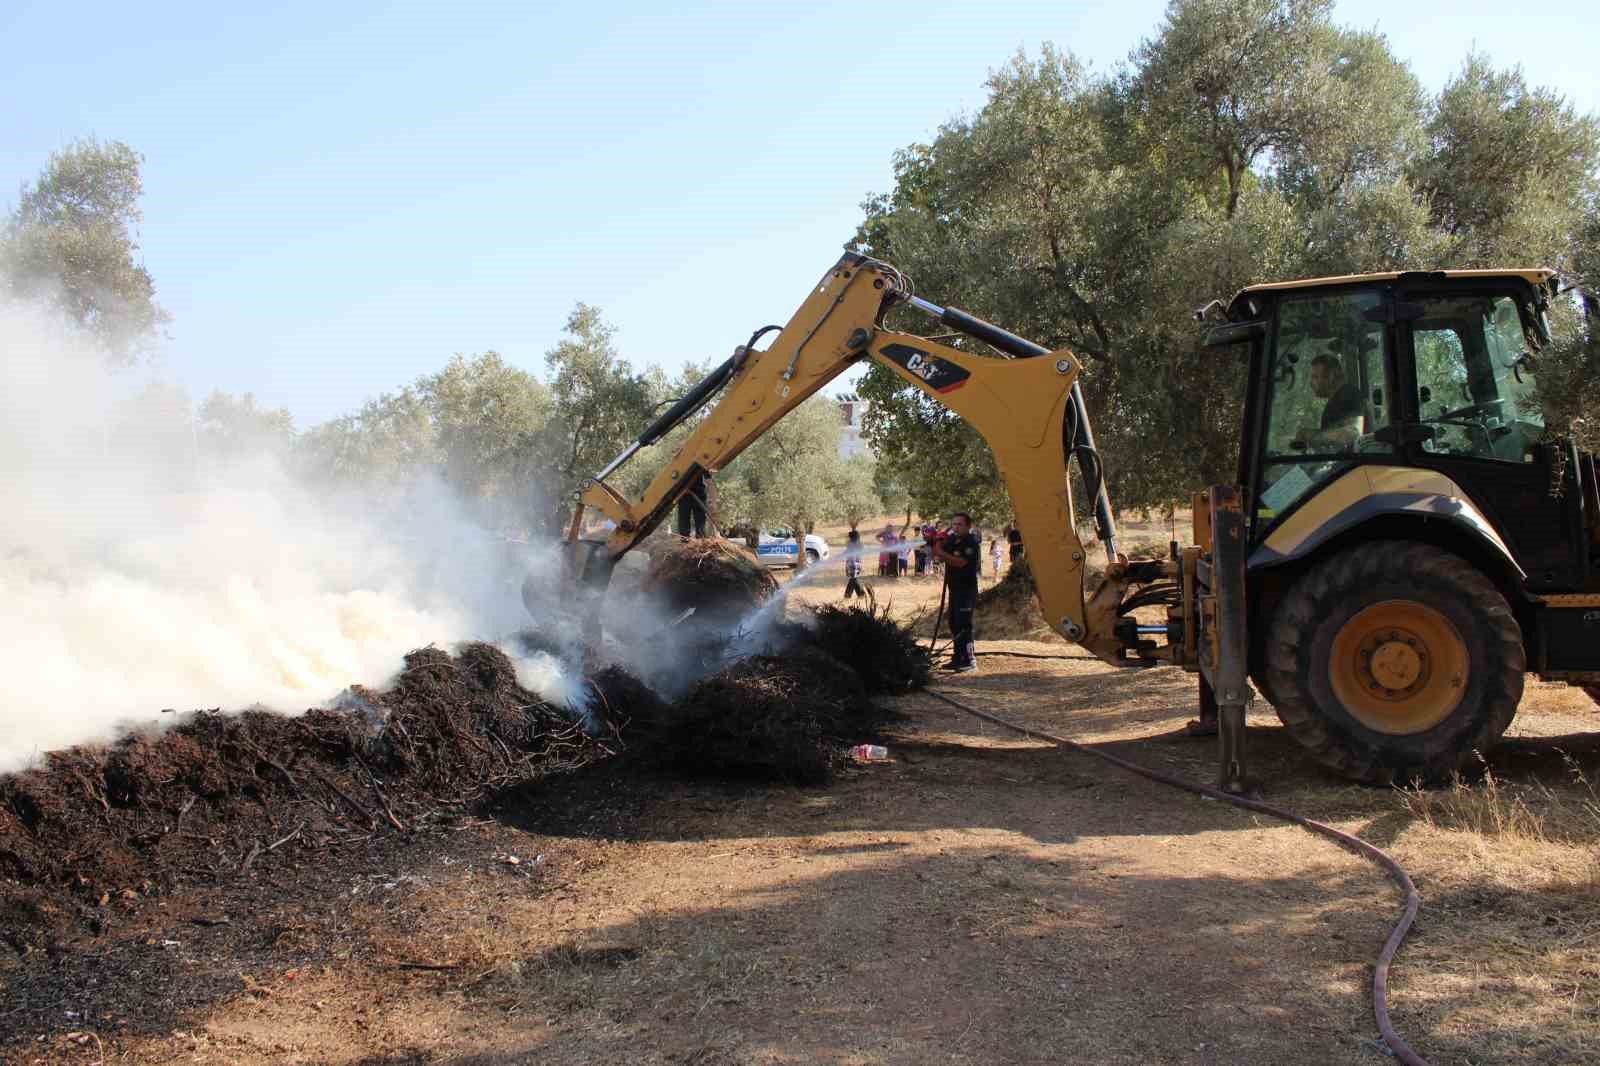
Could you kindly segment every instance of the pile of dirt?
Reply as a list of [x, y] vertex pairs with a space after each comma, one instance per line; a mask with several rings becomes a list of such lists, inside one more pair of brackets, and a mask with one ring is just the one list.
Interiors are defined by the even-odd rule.
[[746, 548], [719, 538], [686, 538], [674, 536], [665, 548], [654, 553], [642, 584], [645, 591], [674, 613], [694, 608], [697, 622], [730, 623], [744, 617], [770, 599], [777, 591], [777, 582], [757, 557]]
[[1036, 587], [1028, 560], [1024, 557], [1013, 564], [999, 583], [979, 593], [975, 615], [976, 634], [983, 639], [1041, 639], [1055, 634], [1045, 619], [1039, 606]]
[[493, 646], [472, 643], [454, 657], [432, 647], [408, 654], [404, 672], [387, 692], [352, 688], [334, 710], [314, 710], [295, 718], [257, 711], [234, 714], [196, 712], [164, 732], [130, 735], [107, 747], [77, 747], [47, 754], [38, 767], [0, 779], [0, 934], [20, 953], [46, 944], [70, 924], [98, 932], [115, 908], [133, 910], [139, 900], [194, 882], [213, 882], [249, 869], [263, 854], [289, 844], [319, 849], [363, 833], [411, 829], [454, 816], [495, 790], [603, 758], [610, 749], [581, 730], [570, 713], [519, 687], [511, 661]]

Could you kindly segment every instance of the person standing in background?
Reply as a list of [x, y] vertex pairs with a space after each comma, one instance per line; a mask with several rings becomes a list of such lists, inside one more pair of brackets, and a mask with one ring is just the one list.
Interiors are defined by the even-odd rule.
[[678, 499], [675, 527], [678, 535], [685, 537], [693, 536], [699, 538], [705, 537], [712, 504], [711, 473], [701, 472], [692, 479]]
[[1025, 551], [1021, 532], [1014, 523], [1007, 525], [1006, 536], [1009, 546], [1009, 555], [1010, 563], [1013, 567], [1022, 560]]
[[844, 590], [844, 600], [857, 596], [866, 598], [867, 594], [859, 579], [863, 568], [861, 553], [862, 544], [859, 533], [855, 528], [848, 532], [845, 568], [847, 583]]
[[1001, 541], [997, 536], [990, 539], [990, 552], [992, 564], [993, 576], [998, 582], [1001, 572], [1002, 556]]

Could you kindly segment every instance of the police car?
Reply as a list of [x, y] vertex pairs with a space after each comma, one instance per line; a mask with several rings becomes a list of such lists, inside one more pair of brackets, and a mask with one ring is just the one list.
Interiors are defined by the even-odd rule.
[[[767, 567], [773, 568], [797, 565], [797, 540], [789, 529], [776, 529], [759, 534], [757, 555]], [[804, 538], [808, 566], [829, 558], [829, 548], [822, 537], [808, 533]]]

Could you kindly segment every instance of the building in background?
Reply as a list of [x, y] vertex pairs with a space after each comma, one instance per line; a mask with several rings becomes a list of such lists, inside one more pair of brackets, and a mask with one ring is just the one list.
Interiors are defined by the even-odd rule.
[[839, 446], [841, 457], [847, 459], [859, 455], [870, 455], [870, 449], [861, 434], [861, 423], [867, 404], [853, 393], [844, 393], [835, 398], [840, 410], [845, 427]]

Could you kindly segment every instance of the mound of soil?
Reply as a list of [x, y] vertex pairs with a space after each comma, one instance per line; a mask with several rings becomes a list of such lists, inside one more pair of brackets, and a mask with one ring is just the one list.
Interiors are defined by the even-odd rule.
[[975, 630], [980, 639], [1037, 639], [1056, 636], [1046, 621], [1039, 606], [1036, 587], [1028, 561], [1025, 557], [1013, 564], [999, 583], [979, 593], [975, 615]]
[[112, 906], [130, 910], [138, 900], [195, 880], [208, 881], [245, 870], [263, 853], [285, 845], [320, 846], [357, 833], [414, 828], [472, 806], [493, 790], [602, 758], [609, 750], [579, 729], [571, 715], [518, 686], [511, 661], [492, 645], [472, 644], [453, 656], [432, 647], [412, 652], [394, 687], [381, 693], [353, 687], [334, 710], [314, 710], [293, 718], [265, 712], [196, 712], [165, 732], [131, 735], [108, 747], [79, 747], [46, 754], [42, 766], [0, 779], [0, 934], [20, 953], [44, 945], [74, 922], [98, 933]]
[[668, 546], [653, 555], [641, 586], [674, 613], [694, 608], [697, 622], [732, 623], [768, 601], [777, 591], [777, 582], [754, 554], [742, 546], [717, 538], [692, 538], [672, 537]]

